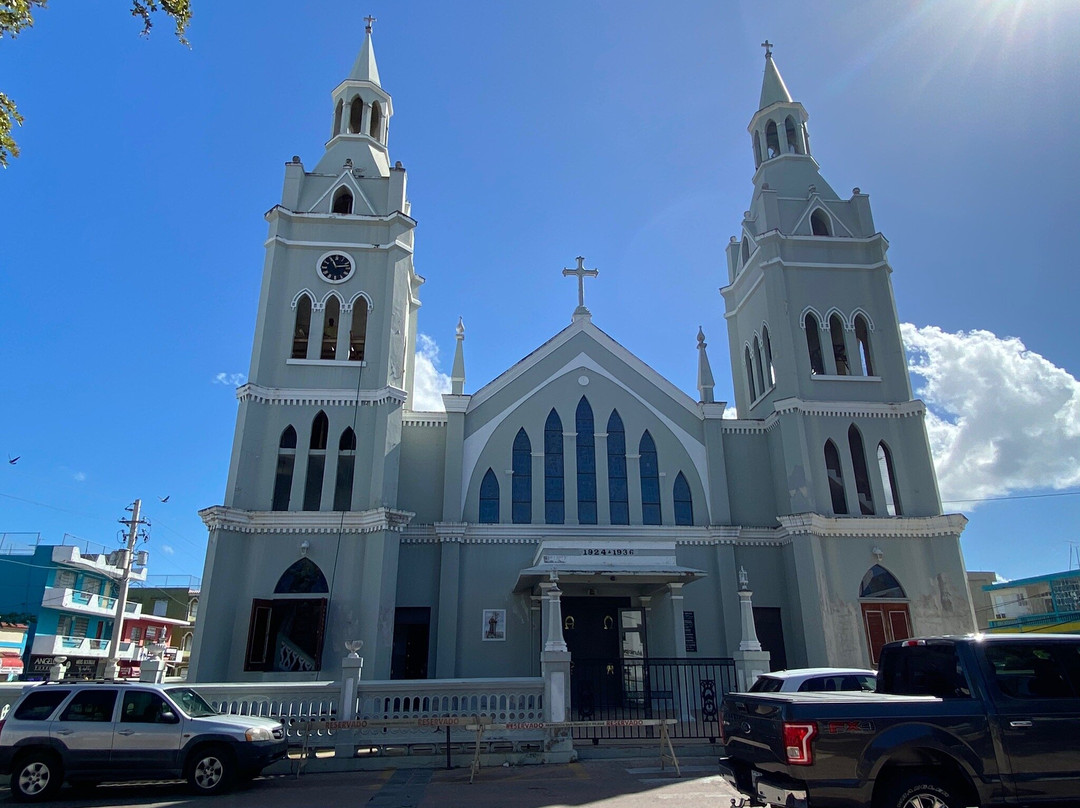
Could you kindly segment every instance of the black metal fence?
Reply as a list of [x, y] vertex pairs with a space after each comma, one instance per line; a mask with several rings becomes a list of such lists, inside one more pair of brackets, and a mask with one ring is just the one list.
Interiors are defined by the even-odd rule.
[[672, 718], [679, 720], [669, 731], [673, 738], [703, 738], [714, 742], [719, 734], [719, 706], [722, 696], [735, 688], [735, 665], [731, 658], [686, 659], [657, 658], [633, 661], [574, 659], [571, 666], [571, 720], [624, 720], [629, 723], [620, 726], [579, 728], [573, 731], [574, 739], [630, 739], [659, 737], [655, 726], [634, 726], [633, 719]]

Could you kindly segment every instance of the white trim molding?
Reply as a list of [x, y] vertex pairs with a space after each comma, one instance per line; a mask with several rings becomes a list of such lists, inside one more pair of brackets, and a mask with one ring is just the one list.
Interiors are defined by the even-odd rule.
[[405, 390], [389, 386], [373, 390], [268, 388], [250, 382], [238, 388], [236, 394], [238, 401], [276, 405], [344, 406], [367, 405], [372, 406], [389, 402], [404, 403], [409, 395]]
[[832, 538], [927, 538], [937, 536], [960, 536], [968, 521], [962, 514], [956, 513], [925, 517], [832, 517], [814, 513], [802, 513], [788, 516], [777, 516], [785, 536], [810, 535]]
[[403, 532], [416, 514], [410, 512], [387, 508], [379, 508], [363, 511], [252, 511], [219, 506], [213, 506], [199, 511], [199, 515], [208, 529], [247, 534], [280, 534], [291, 533], [314, 534], [334, 534], [339, 532], [351, 534], [363, 534], [381, 531]]

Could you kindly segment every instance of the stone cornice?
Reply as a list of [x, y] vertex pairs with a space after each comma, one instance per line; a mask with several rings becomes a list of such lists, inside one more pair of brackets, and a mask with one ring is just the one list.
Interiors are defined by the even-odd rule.
[[925, 412], [925, 405], [920, 400], [915, 400], [897, 403], [881, 403], [845, 401], [841, 402], [807, 401], [796, 398], [788, 398], [774, 403], [774, 414], [770, 416], [787, 414], [793, 412], [815, 415], [850, 417], [891, 418], [921, 417]]
[[806, 401], [796, 398], [787, 398], [774, 403], [774, 411], [762, 420], [740, 419], [725, 419], [722, 424], [723, 432], [731, 434], [762, 434], [776, 427], [780, 416], [796, 413], [809, 415], [851, 418], [859, 417], [868, 418], [897, 418], [922, 417], [925, 412], [925, 405], [919, 400], [896, 403], [884, 403], [845, 401], [836, 402], [814, 401]]
[[340, 532], [347, 534], [362, 534], [380, 531], [402, 532], [408, 526], [415, 514], [410, 512], [387, 508], [379, 508], [362, 511], [336, 512], [294, 511], [251, 511], [231, 508], [224, 506], [213, 506], [199, 511], [199, 515], [208, 529], [250, 534], [334, 534]]
[[277, 405], [342, 406], [368, 405], [372, 406], [392, 402], [400, 404], [407, 400], [407, 394], [404, 390], [390, 386], [373, 390], [337, 389], [316, 389], [274, 388], [264, 387], [250, 382], [238, 388], [236, 392], [237, 399], [242, 402], [248, 401], [253, 403]]
[[925, 538], [936, 536], [960, 535], [968, 521], [963, 515], [957, 513], [926, 517], [830, 517], [815, 513], [804, 513], [778, 517], [783, 534], [787, 536], [810, 535], [832, 538]]
[[[265, 214], [267, 219], [277, 216], [300, 219], [305, 218], [319, 220], [334, 219], [346, 221], [356, 221], [376, 223], [390, 223], [396, 221], [400, 221], [408, 227], [415, 227], [416, 220], [398, 210], [387, 214], [347, 214], [304, 212], [290, 210], [281, 205], [276, 205]], [[337, 175], [320, 175], [334, 179]], [[360, 179], [381, 179], [375, 178], [361, 177]]]
[[423, 412], [405, 411], [402, 415], [402, 427], [433, 427], [442, 428], [447, 425], [447, 417], [445, 413], [433, 412]]

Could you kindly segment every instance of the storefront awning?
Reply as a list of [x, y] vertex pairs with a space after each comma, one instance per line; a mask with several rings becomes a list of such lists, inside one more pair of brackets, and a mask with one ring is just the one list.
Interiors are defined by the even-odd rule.
[[645, 585], [661, 585], [671, 583], [688, 583], [706, 575], [704, 571], [679, 565], [676, 561], [675, 541], [652, 541], [570, 540], [560, 539], [541, 543], [531, 566], [520, 570], [515, 591], [530, 591], [541, 581], [556, 577], [562, 583], [627, 583]]
[[12, 650], [0, 651], [0, 671], [8, 674], [13, 673], [22, 673], [24, 668], [23, 663], [19, 652]]

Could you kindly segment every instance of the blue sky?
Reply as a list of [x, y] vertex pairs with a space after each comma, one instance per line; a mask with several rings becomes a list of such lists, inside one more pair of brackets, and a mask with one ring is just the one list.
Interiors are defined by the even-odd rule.
[[756, 109], [767, 37], [788, 87], [809, 112], [812, 149], [826, 179], [844, 196], [855, 186], [870, 194], [877, 226], [889, 240], [896, 303], [917, 374], [912, 381], [933, 414], [928, 425], [946, 507], [972, 519], [962, 541], [968, 566], [1014, 578], [1067, 568], [1080, 510], [1080, 359], [1074, 199], [1080, 176], [1080, 4], [1067, 0], [919, 2], [672, 2], [662, 9], [647, 2], [444, 2], [195, 3], [189, 50], [176, 42], [166, 18], [144, 39], [125, 4], [55, 1], [19, 39], [0, 41], [0, 87], [17, 101], [27, 123], [15, 132], [24, 154], [0, 175], [1, 455], [21, 459], [0, 469], [0, 533], [32, 533], [54, 542], [68, 534], [114, 547], [124, 506], [141, 496], [151, 522], [151, 574], [201, 574], [206, 535], [196, 510], [222, 501], [235, 421], [234, 386], [248, 371], [268, 209], [279, 200], [284, 163], [295, 153], [314, 166], [331, 127], [330, 92], [349, 70], [362, 42], [364, 14], [376, 16], [375, 45], [383, 86], [395, 98], [389, 152], [408, 169], [423, 306], [420, 317], [435, 382], [449, 369], [457, 317], [466, 322], [467, 391], [476, 390], [569, 323], [577, 286], [559, 272], [580, 254], [602, 274], [586, 290], [595, 323], [688, 393], [695, 394], [697, 327], [707, 334], [719, 399], [733, 400], [720, 288], [727, 280], [722, 251], [749, 203], [753, 165], [746, 125]]

